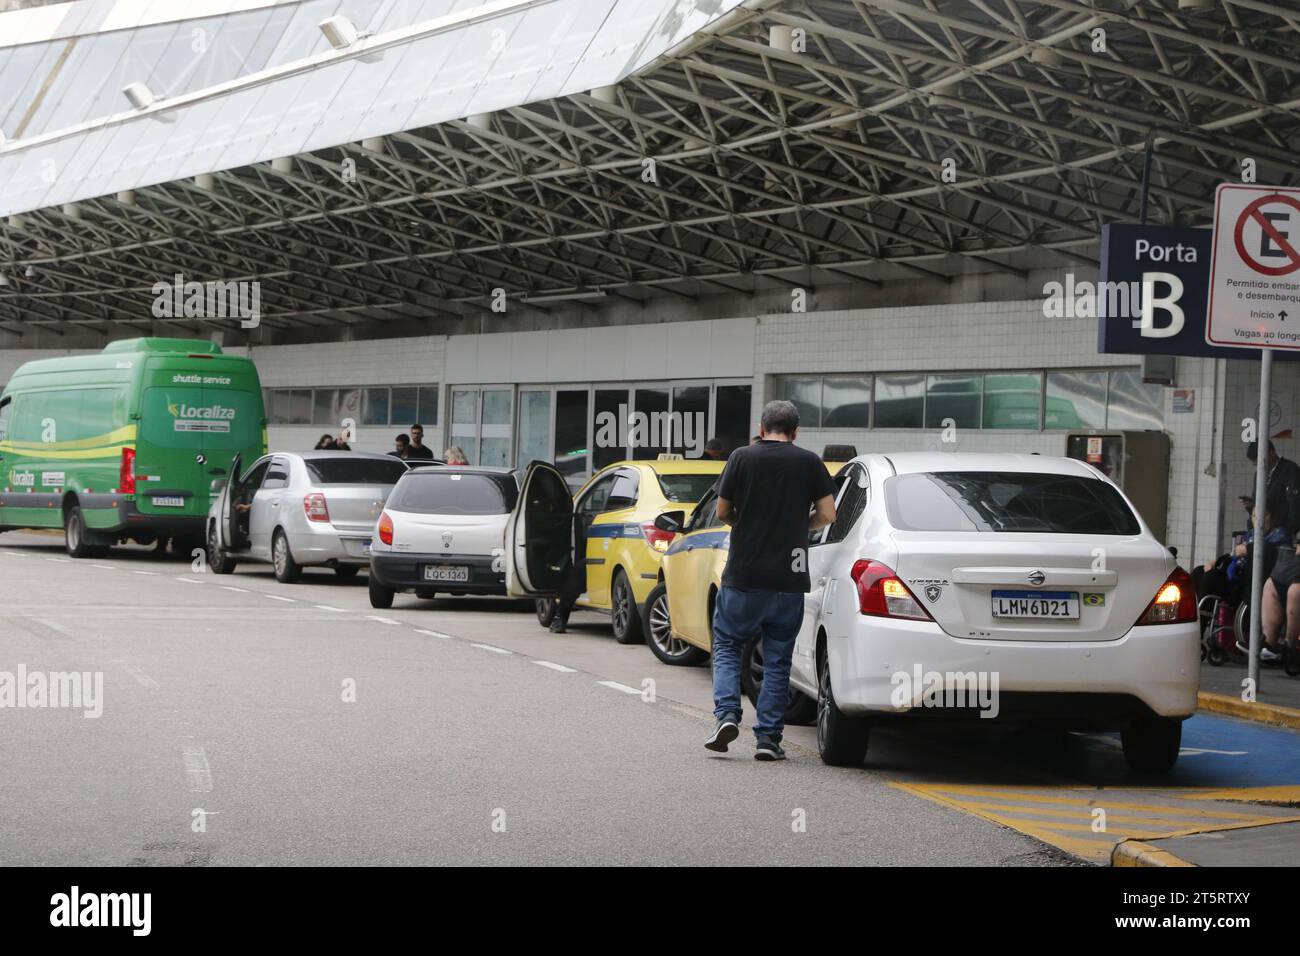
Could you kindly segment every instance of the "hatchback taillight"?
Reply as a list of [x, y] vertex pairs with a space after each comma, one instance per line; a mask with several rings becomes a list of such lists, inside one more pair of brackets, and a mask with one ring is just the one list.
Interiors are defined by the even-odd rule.
[[323, 522], [328, 522], [330, 517], [325, 496], [321, 493], [312, 493], [304, 496], [303, 503], [306, 516], [310, 521]]
[[1147, 625], [1194, 622], [1199, 619], [1195, 589], [1189, 573], [1180, 567], [1176, 567], [1159, 589], [1151, 602], [1138, 620], [1137, 625]]
[[128, 447], [122, 447], [121, 454], [119, 481], [119, 493], [127, 495], [136, 493], [134, 468], [136, 455], [136, 449]]
[[378, 525], [378, 534], [382, 543], [388, 546], [392, 546], [394, 538], [394, 526], [391, 518], [386, 511], [381, 514]]
[[857, 588], [860, 614], [914, 620], [932, 620], [930, 615], [892, 569], [880, 562], [872, 560], [858, 560], [852, 567], [851, 576]]

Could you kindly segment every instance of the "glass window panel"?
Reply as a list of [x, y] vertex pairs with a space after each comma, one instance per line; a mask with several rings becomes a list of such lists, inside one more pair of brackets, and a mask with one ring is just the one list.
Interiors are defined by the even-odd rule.
[[921, 428], [923, 423], [926, 383], [923, 375], [901, 375], [897, 376], [875, 376], [875, 428]]
[[460, 447], [469, 465], [478, 464], [478, 447], [477, 438], [472, 436], [456, 436], [452, 442], [452, 446]]
[[[475, 463], [483, 466], [494, 467], [508, 467], [511, 447], [511, 442], [510, 438], [484, 437], [482, 440], [479, 460]], [[471, 457], [471, 463], [475, 460]]]
[[452, 412], [452, 424], [477, 424], [477, 390], [454, 390], [452, 396], [453, 407]]
[[1164, 391], [1162, 386], [1144, 383], [1139, 369], [1130, 369], [1110, 372], [1107, 406], [1106, 427], [1114, 429], [1157, 430], [1163, 428]]
[[675, 420], [680, 422], [680, 434], [673, 436], [670, 450], [691, 457], [702, 457], [705, 442], [712, 436], [708, 433], [709, 385], [679, 386], [673, 389], [672, 408]]
[[715, 420], [713, 434], [722, 442], [724, 454], [729, 454], [733, 449], [748, 445], [750, 438], [752, 385], [718, 385], [715, 391]]
[[421, 386], [418, 390], [418, 407], [417, 420], [426, 425], [436, 424], [438, 420], [439, 396], [439, 390], [437, 386]]
[[335, 425], [334, 412], [336, 405], [338, 392], [334, 389], [315, 389], [314, 393], [312, 423], [319, 425]]
[[820, 377], [805, 377], [783, 376], [778, 379], [777, 393], [779, 397], [795, 404], [800, 416], [800, 426], [804, 428], [821, 428], [821, 408], [822, 404], [821, 381]]
[[295, 389], [291, 393], [290, 424], [312, 424], [312, 389]]
[[392, 387], [391, 392], [390, 420], [392, 424], [407, 427], [420, 420], [418, 410], [418, 389], [414, 387]]
[[870, 376], [827, 376], [822, 379], [822, 428], [868, 428], [870, 419], [871, 381]]
[[984, 400], [982, 422], [982, 428], [1035, 429], [1040, 428], [1041, 395], [1041, 373], [1013, 372], [1009, 373], [992, 373], [984, 375]]
[[592, 451], [592, 468], [596, 470], [625, 458], [627, 436], [621, 433], [620, 408], [626, 410], [628, 399], [628, 389], [596, 389], [594, 405], [594, 447]]
[[589, 395], [587, 389], [564, 389], [556, 391], [556, 407], [554, 437], [554, 463], [571, 487], [580, 483], [589, 472], [587, 467], [588, 413]]
[[949, 419], [958, 427], [978, 428], [980, 423], [982, 378], [978, 375], [930, 375], [927, 381], [926, 409], [925, 416], [927, 428], [945, 428]]
[[551, 395], [549, 391], [520, 391], [519, 398], [519, 453], [518, 462], [521, 466], [532, 460], [548, 460], [550, 452], [550, 415]]
[[1044, 428], [1051, 429], [1105, 428], [1106, 373], [1102, 371], [1080, 371], [1076, 372], [1048, 372], [1046, 383], [1046, 401], [1044, 419]]
[[387, 425], [389, 421], [389, 390], [385, 388], [366, 388], [365, 393], [365, 399], [362, 423], [368, 425]]
[[290, 420], [291, 393], [287, 390], [278, 389], [271, 392], [271, 411], [269, 418], [270, 424], [288, 424]]
[[487, 425], [509, 425], [511, 421], [511, 391], [507, 389], [487, 389], [483, 391], [482, 412], [482, 424]]
[[634, 409], [639, 415], [630, 422], [630, 440], [634, 460], [654, 460], [658, 454], [667, 452], [667, 444], [671, 439], [671, 419], [666, 415], [669, 411], [669, 390], [665, 388], [637, 388], [635, 392]]

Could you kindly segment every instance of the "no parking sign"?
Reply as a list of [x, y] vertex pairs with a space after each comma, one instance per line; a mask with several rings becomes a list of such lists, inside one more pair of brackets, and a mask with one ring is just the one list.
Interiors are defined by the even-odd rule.
[[1216, 346], [1300, 350], [1300, 189], [1225, 184], [1217, 187], [1210, 275], [1206, 342]]

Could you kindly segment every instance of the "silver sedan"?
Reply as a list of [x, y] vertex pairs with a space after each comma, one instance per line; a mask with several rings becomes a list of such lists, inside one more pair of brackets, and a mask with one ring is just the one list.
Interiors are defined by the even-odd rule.
[[407, 463], [392, 456], [351, 452], [317, 451], [305, 453], [277, 453], [264, 456], [241, 474], [239, 458], [233, 463], [228, 480], [217, 489], [207, 522], [208, 563], [217, 574], [229, 574], [240, 560], [271, 562], [277, 579], [285, 584], [297, 580], [305, 566], [331, 566], [340, 578], [350, 578], [369, 563], [372, 530], [395, 483], [407, 470]]

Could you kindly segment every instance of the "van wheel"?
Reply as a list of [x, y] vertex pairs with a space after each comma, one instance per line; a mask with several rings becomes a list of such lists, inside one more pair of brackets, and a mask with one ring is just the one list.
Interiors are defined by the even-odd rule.
[[92, 558], [104, 554], [109, 549], [92, 544], [90, 533], [87, 529], [83, 513], [79, 505], [73, 505], [65, 515], [65, 545], [68, 555], [73, 558]]
[[823, 762], [835, 766], [859, 766], [865, 757], [869, 742], [869, 725], [864, 718], [849, 717], [839, 710], [834, 698], [829, 669], [829, 651], [823, 651], [818, 662], [817, 738], [819, 753]]
[[277, 581], [284, 583], [294, 583], [300, 579], [302, 572], [302, 568], [293, 558], [287, 537], [282, 529], [277, 529], [273, 538], [272, 551], [273, 567]]
[[[757, 708], [758, 698], [762, 688], [763, 674], [763, 664], [760, 638], [747, 643], [742, 652], [741, 665], [741, 681], [743, 690], [753, 706]], [[809, 725], [815, 721], [817, 714], [817, 705], [815, 701], [793, 687], [789, 685], [784, 721], [788, 725]]]
[[643, 626], [647, 644], [654, 655], [665, 664], [687, 666], [698, 665], [709, 657], [707, 653], [673, 634], [670, 618], [666, 584], [660, 582], [650, 593], [644, 605]]
[[1124, 755], [1131, 770], [1142, 773], [1164, 773], [1172, 769], [1180, 753], [1182, 721], [1177, 719], [1150, 717], [1137, 720], [1120, 733]]
[[615, 574], [611, 583], [611, 613], [614, 635], [617, 642], [624, 645], [642, 643], [643, 639], [640, 613], [637, 607], [630, 583], [625, 572], [620, 568]]
[[336, 565], [334, 568], [334, 573], [339, 580], [350, 580], [356, 577], [360, 570], [360, 567], [356, 565]]
[[218, 545], [215, 525], [211, 525], [208, 530], [207, 541], [207, 563], [214, 573], [223, 575], [234, 573], [237, 562], [220, 549]]
[[369, 600], [373, 609], [386, 609], [391, 608], [394, 602], [395, 590], [384, 586], [371, 574], [368, 579]]

